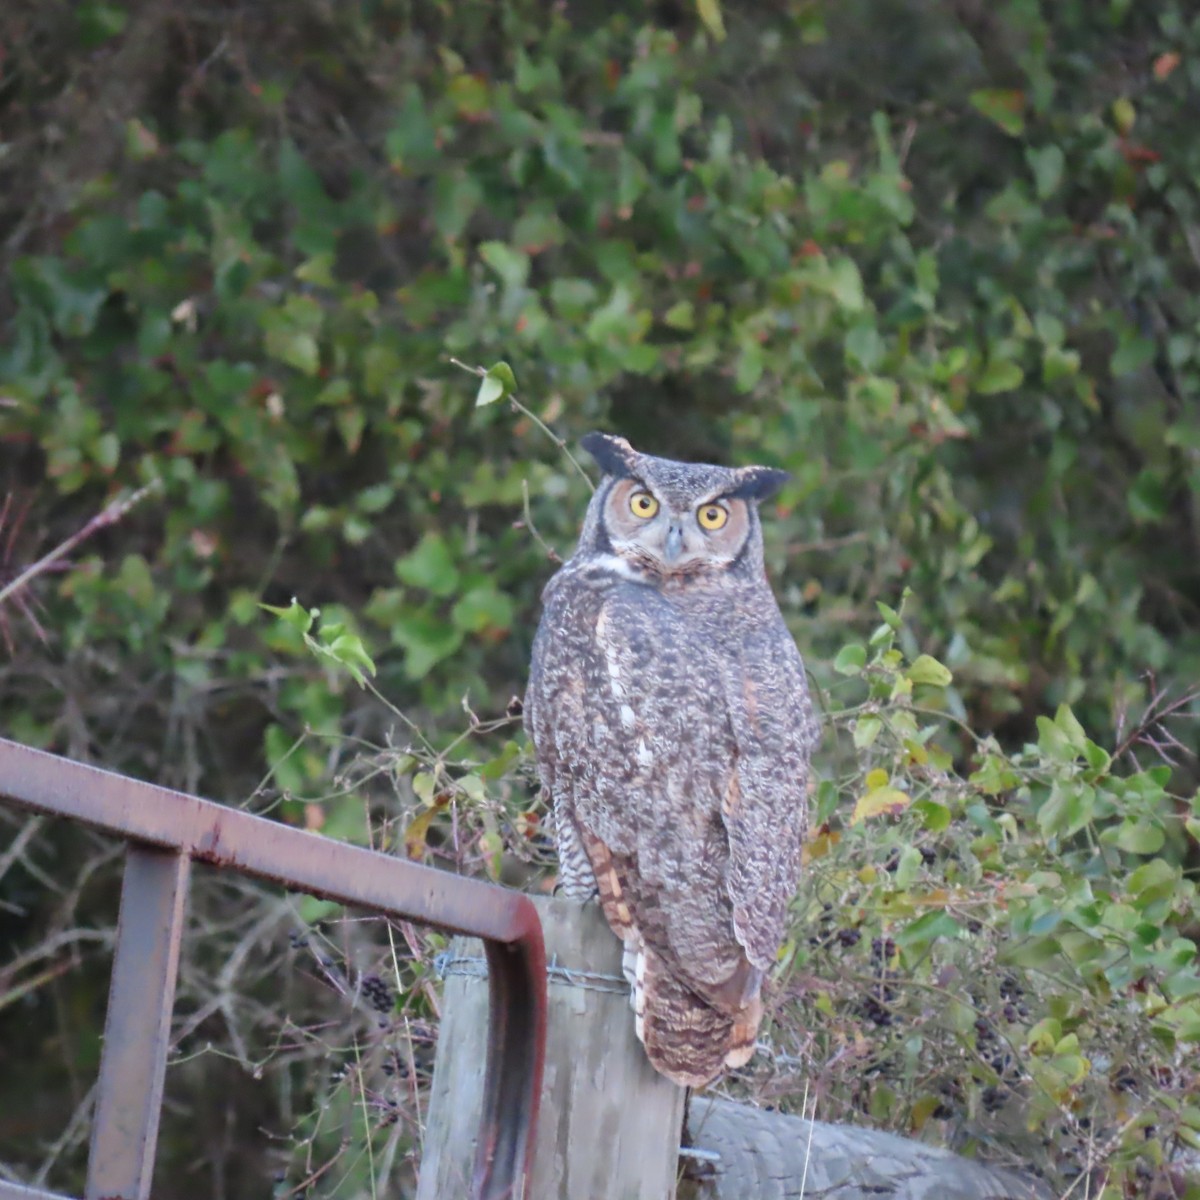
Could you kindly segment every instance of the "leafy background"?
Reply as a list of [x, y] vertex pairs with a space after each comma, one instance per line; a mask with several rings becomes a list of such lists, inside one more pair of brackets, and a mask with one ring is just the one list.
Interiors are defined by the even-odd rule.
[[[870, 1122], [1041, 1171], [1060, 1192], [1182, 1195], [1198, 1129], [1197, 822], [1193, 684], [1200, 659], [1200, 222], [1193, 112], [1200, 87], [1200, 20], [1183, 1], [914, 0], [486, 3], [11, 0], [0, 17], [0, 319], [0, 726], [7, 736], [452, 868], [544, 887], [550, 865], [517, 716], [541, 584], [571, 545], [588, 489], [561, 446], [600, 426], [672, 457], [778, 464], [793, 474], [766, 524], [768, 567], [828, 717], [809, 868], [777, 976], [768, 1043], [729, 1090], [836, 1120]], [[436, 1028], [435, 940], [215, 877], [195, 889], [159, 1169], [177, 1196], [356, 1195], [411, 1182]], [[79, 1189], [116, 901], [118, 849], [84, 832], [6, 814], [0, 864], [0, 1162], [12, 1177]], [[480, 408], [469, 367], [509, 362], [518, 390]], [[52, 569], [25, 572], [70, 538]]]

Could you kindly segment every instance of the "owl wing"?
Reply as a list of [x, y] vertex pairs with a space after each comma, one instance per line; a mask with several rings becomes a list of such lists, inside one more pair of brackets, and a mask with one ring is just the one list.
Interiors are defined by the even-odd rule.
[[733, 904], [734, 929], [751, 962], [765, 971], [774, 962], [785, 929], [787, 907], [797, 886], [801, 850], [807, 826], [807, 788], [809, 759], [820, 734], [808, 693], [804, 666], [794, 642], [777, 610], [742, 636], [736, 651], [725, 658], [724, 694], [735, 744], [736, 765], [728, 796], [722, 810], [729, 841], [728, 892]]

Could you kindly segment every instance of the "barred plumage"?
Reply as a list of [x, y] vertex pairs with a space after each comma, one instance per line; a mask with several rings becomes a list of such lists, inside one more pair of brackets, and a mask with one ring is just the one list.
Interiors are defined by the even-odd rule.
[[546, 587], [524, 712], [545, 792], [553, 805], [562, 882], [569, 896], [597, 897], [614, 932], [624, 941], [638, 1033], [655, 1068], [681, 1084], [701, 1085], [751, 1056], [762, 1015], [761, 988], [784, 935], [787, 906], [796, 887], [805, 828], [808, 761], [817, 733], [801, 660], [765, 578], [757, 507], [786, 477], [766, 467], [730, 468], [682, 463], [637, 453], [623, 439], [591, 434], [584, 443], [606, 473], [588, 509], [578, 549]]

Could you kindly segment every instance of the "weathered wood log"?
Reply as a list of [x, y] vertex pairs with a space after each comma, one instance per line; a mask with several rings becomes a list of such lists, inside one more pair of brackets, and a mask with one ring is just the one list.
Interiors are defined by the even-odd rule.
[[[536, 899], [543, 926], [549, 972], [546, 1064], [531, 1189], [523, 1200], [669, 1200], [674, 1197], [685, 1092], [654, 1072], [636, 1038], [628, 988], [621, 973], [621, 946], [606, 924], [598, 906], [548, 898]], [[443, 964], [445, 989], [433, 1087], [427, 1121], [417, 1200], [443, 1200], [468, 1194], [481, 1106], [488, 1001], [482, 945], [474, 939], [456, 939]]]
[[[1050, 1194], [1032, 1179], [879, 1131], [804, 1120], [701, 1094], [691, 1096], [685, 1146], [702, 1150], [702, 1158], [680, 1153], [685, 1092], [654, 1072], [635, 1036], [627, 986], [620, 971], [621, 949], [597, 906], [538, 898], [550, 970], [546, 1065], [532, 1186], [523, 1200], [672, 1200], [678, 1185], [680, 1200], [1006, 1200], [1042, 1200]], [[445, 990], [417, 1200], [441, 1200], [468, 1195], [481, 1105], [488, 999], [485, 962], [480, 942], [457, 938], [442, 962]]]
[[725, 1099], [700, 1095], [689, 1102], [686, 1134], [688, 1146], [703, 1150], [703, 1159], [685, 1157], [685, 1179], [679, 1190], [680, 1200], [842, 1200], [1048, 1200], [1051, 1194], [1045, 1186], [1025, 1175], [968, 1160], [946, 1151], [880, 1131], [808, 1120], [762, 1110]]

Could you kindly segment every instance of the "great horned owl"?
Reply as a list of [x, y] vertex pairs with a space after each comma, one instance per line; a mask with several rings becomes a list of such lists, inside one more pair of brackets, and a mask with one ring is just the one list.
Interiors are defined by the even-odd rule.
[[751, 1057], [762, 1014], [761, 985], [777, 955], [799, 873], [809, 758], [818, 735], [802, 662], [765, 577], [758, 504], [775, 493], [787, 474], [765, 467], [728, 468], [674, 461], [639, 453], [621, 438], [591, 433], [582, 443], [605, 473], [590, 503], [576, 552], [548, 583], [534, 647], [525, 713], [544, 790], [553, 807], [563, 890], [576, 899], [598, 896], [611, 929], [623, 940], [639, 1036], [654, 1067], [681, 1085], [699, 1086]]

